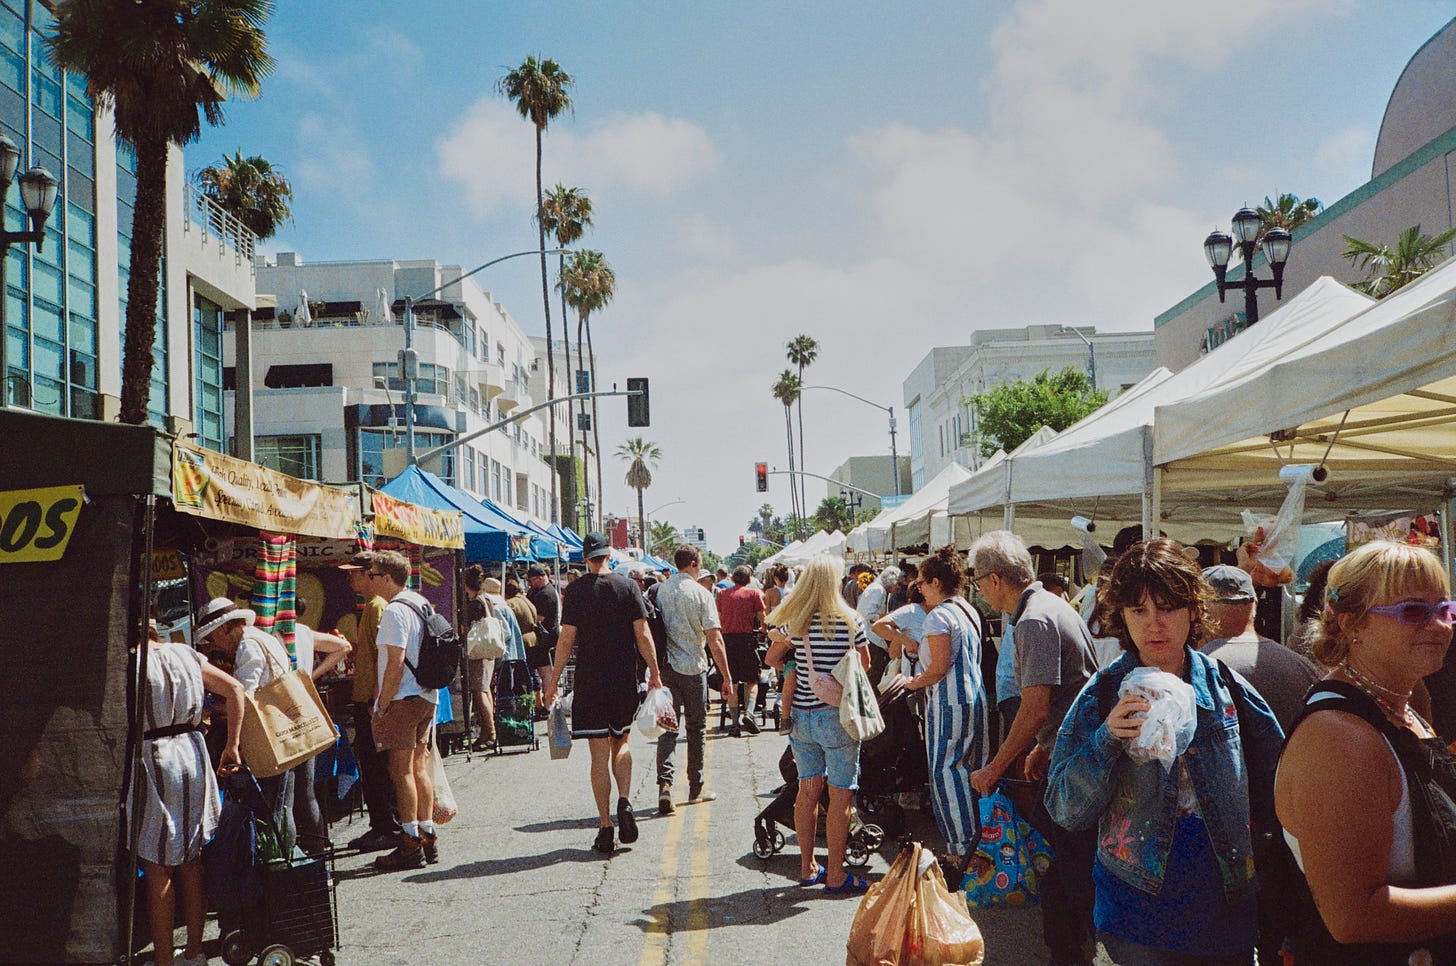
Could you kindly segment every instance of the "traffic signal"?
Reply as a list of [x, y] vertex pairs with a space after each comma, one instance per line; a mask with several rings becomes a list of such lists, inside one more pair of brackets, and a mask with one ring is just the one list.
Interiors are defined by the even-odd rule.
[[738, 542], [740, 547], [744, 546], [745, 542], [745, 538], [744, 535], [739, 535]]
[[763, 462], [759, 462], [755, 464], [756, 468], [756, 486], [757, 492], [766, 492], [768, 489], [767, 472], [767, 464]]
[[647, 378], [627, 378], [627, 389], [629, 393], [638, 393], [627, 397], [628, 427], [646, 427], [650, 425], [649, 397], [649, 382]]

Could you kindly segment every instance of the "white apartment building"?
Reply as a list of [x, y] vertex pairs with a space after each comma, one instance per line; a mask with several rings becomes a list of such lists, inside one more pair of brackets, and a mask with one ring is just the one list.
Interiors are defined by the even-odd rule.
[[[20, 172], [41, 165], [59, 180], [58, 193], [42, 245], [16, 244], [11, 248], [3, 304], [3, 349], [0, 353], [0, 403], [75, 418], [114, 420], [118, 413], [135, 184], [135, 158], [115, 140], [111, 113], [97, 108], [86, 95], [84, 76], [60, 71], [45, 54], [45, 37], [55, 31], [47, 5], [0, 0], [0, 130], [21, 148]], [[169, 151], [165, 242], [149, 406], [151, 423], [177, 433], [197, 432], [197, 442], [217, 450], [225, 444], [220, 344], [224, 313], [256, 306], [252, 274], [254, 234], [187, 186], [182, 151]], [[26, 230], [17, 186], [12, 185], [4, 213], [6, 230]]]
[[[533, 343], [502, 306], [471, 280], [457, 281], [465, 269], [431, 260], [366, 260], [307, 264], [296, 253], [281, 253], [273, 260], [257, 259], [257, 288], [277, 304], [253, 313], [251, 371], [254, 390], [254, 460], [300, 478], [337, 482], [361, 480], [378, 487], [406, 465], [405, 380], [401, 373], [404, 298], [442, 291], [414, 303], [414, 347], [418, 360], [414, 435], [417, 454], [488, 426], [536, 403], [530, 388], [533, 367], [546, 368]], [[544, 419], [533, 414], [420, 464], [470, 494], [551, 523], [551, 471]], [[233, 339], [224, 342], [229, 388], [235, 386]]]
[[970, 345], [933, 348], [904, 381], [902, 389], [907, 416], [912, 486], [918, 489], [952, 461], [972, 470], [981, 464], [977, 437], [976, 414], [968, 399], [1008, 382], [1030, 379], [1046, 369], [1055, 372], [1070, 367], [1096, 372], [1095, 386], [1113, 397], [1143, 378], [1154, 368], [1154, 341], [1152, 332], [1097, 332], [1095, 326], [1069, 326], [1038, 324], [1016, 329], [987, 329], [973, 332]]

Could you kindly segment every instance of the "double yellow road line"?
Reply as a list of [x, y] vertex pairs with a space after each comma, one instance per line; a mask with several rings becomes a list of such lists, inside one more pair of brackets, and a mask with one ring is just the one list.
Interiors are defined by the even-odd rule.
[[[700, 803], [693, 806], [690, 854], [687, 863], [687, 918], [678, 931], [685, 934], [685, 953], [681, 961], [686, 964], [707, 963], [708, 915], [705, 903], [709, 880], [709, 831], [712, 803]], [[653, 910], [664, 908], [677, 897], [681, 861], [680, 842], [688, 819], [680, 812], [669, 818], [669, 827], [663, 843], [658, 887], [653, 898]], [[673, 927], [663, 912], [648, 928], [638, 966], [660, 966], [667, 962]], [[704, 777], [709, 774], [713, 743], [706, 742], [704, 757]]]

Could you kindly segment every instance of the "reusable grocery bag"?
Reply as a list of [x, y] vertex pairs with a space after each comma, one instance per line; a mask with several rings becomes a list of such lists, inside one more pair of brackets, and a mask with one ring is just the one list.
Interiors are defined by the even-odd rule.
[[558, 760], [569, 757], [572, 747], [572, 740], [568, 718], [567, 706], [563, 700], [558, 700], [552, 705], [548, 718], [548, 746], [551, 759]]
[[984, 942], [960, 892], [949, 890], [932, 853], [912, 841], [900, 851], [885, 878], [871, 886], [855, 914], [847, 945], [847, 966], [980, 966], [984, 960]]
[[967, 901], [974, 906], [1022, 905], [1034, 902], [1038, 899], [1040, 876], [1050, 864], [1051, 851], [1045, 840], [1018, 812], [1011, 800], [999, 786], [992, 794], [981, 798], [979, 804], [981, 831], [980, 841], [967, 866], [964, 885]]
[[313, 757], [334, 744], [337, 737], [333, 723], [308, 673], [301, 670], [288, 671], [280, 665], [269, 649], [264, 647], [264, 654], [276, 677], [270, 682], [245, 695], [240, 747], [243, 759], [255, 776], [261, 778], [274, 777]]
[[855, 649], [851, 648], [835, 666], [831, 674], [843, 687], [842, 699], [839, 706], [840, 724], [850, 736], [860, 741], [870, 740], [884, 731], [885, 723], [879, 708], [877, 695]]
[[675, 708], [671, 693], [666, 687], [659, 687], [648, 691], [634, 721], [638, 729], [648, 739], [656, 739], [665, 732], [678, 730], [678, 725]]

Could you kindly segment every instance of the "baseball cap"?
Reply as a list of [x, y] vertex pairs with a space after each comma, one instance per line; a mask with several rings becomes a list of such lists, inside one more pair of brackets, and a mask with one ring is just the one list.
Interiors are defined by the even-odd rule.
[[612, 549], [609, 539], [602, 533], [594, 531], [586, 534], [583, 540], [583, 547], [582, 552], [584, 561], [609, 556]]
[[1221, 602], [1232, 603], [1253, 601], [1256, 597], [1254, 586], [1250, 575], [1245, 571], [1235, 566], [1225, 565], [1214, 565], [1203, 570], [1203, 575], [1213, 588], [1216, 598]]
[[531, 564], [527, 569], [527, 577], [548, 577], [550, 573], [547, 568], [540, 564]]

